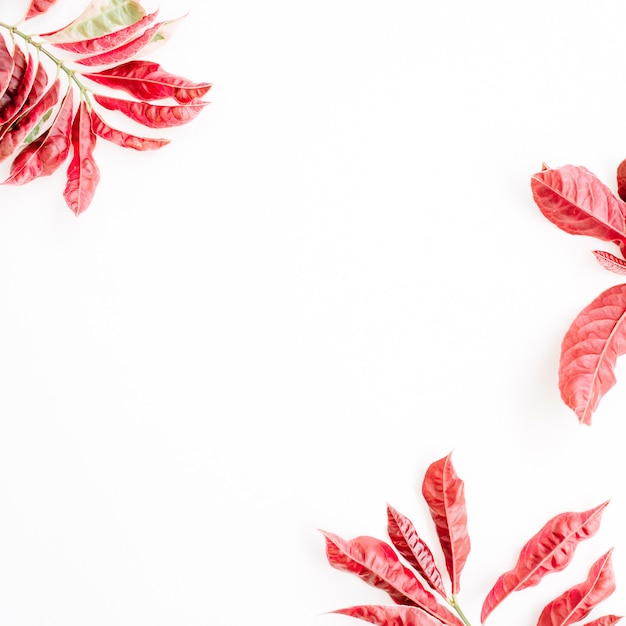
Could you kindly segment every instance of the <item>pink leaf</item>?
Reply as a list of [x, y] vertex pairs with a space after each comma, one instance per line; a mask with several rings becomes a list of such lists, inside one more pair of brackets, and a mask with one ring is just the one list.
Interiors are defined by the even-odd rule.
[[543, 610], [536, 626], [568, 626], [587, 617], [590, 611], [602, 601], [611, 595], [615, 589], [614, 575], [611, 563], [611, 550], [593, 564], [585, 581], [571, 588], [547, 605]]
[[12, 74], [8, 84], [4, 92], [0, 97], [0, 126], [12, 118], [23, 102], [16, 101], [16, 97], [22, 92], [21, 85], [34, 78], [34, 67], [29, 58], [28, 60], [20, 48], [17, 45], [14, 50], [13, 60], [14, 62]]
[[100, 84], [113, 88], [122, 90], [140, 100], [146, 101], [163, 99], [170, 97], [183, 104], [191, 102], [204, 96], [212, 85], [208, 83], [195, 83], [179, 76], [168, 73], [157, 63], [148, 61], [136, 60], [97, 73], [85, 74], [84, 76]]
[[87, 209], [93, 197], [100, 178], [99, 170], [93, 156], [93, 152], [96, 142], [96, 138], [91, 128], [91, 119], [85, 102], [81, 101], [78, 111], [73, 121], [71, 137], [73, 155], [67, 171], [67, 182], [64, 192], [64, 197], [69, 207], [77, 216]]
[[26, 15], [24, 19], [27, 20], [35, 17], [46, 12], [51, 6], [55, 4], [56, 0], [32, 0], [28, 9]]
[[139, 137], [113, 128], [106, 124], [102, 118], [93, 110], [91, 111], [92, 129], [96, 135], [122, 147], [136, 149], [134, 150], [142, 151], [158, 149], [168, 144], [170, 140], [158, 138], [149, 138]]
[[4, 94], [9, 85], [11, 78], [13, 74], [14, 62], [13, 56], [7, 47], [5, 39], [0, 34], [0, 97]]
[[608, 501], [592, 509], [582, 512], [568, 512], [557, 515], [550, 520], [524, 545], [514, 568], [500, 576], [484, 601], [481, 613], [481, 622], [484, 622], [489, 615], [506, 597], [512, 593], [538, 584], [546, 574], [561, 571], [569, 564], [579, 543], [595, 534], [599, 528], [602, 512], [607, 505]]
[[447, 568], [452, 584], [452, 594], [456, 595], [460, 588], [460, 575], [470, 551], [470, 541], [467, 529], [467, 517], [464, 492], [464, 483], [458, 476], [454, 468], [449, 455], [431, 464], [427, 470], [422, 486], [422, 493], [429, 507], [432, 518], [435, 524], [439, 540], [444, 553]]
[[388, 504], [387, 510], [388, 514], [388, 533], [392, 542], [400, 554], [410, 563], [429, 585], [432, 589], [436, 591], [445, 599], [447, 595], [444, 588], [441, 575], [436, 565], [433, 555], [426, 543], [420, 538], [411, 521]]
[[586, 623], [584, 626], [612, 626], [622, 619], [622, 616], [609, 615], [604, 616]]
[[410, 606], [363, 605], [350, 607], [333, 611], [333, 613], [345, 615], [369, 622], [378, 626], [441, 626], [442, 622], [419, 608]]
[[622, 284], [610, 288], [601, 294], [578, 315], [566, 333], [562, 342], [559, 370], [559, 387], [563, 401], [575, 412], [580, 422], [587, 425], [591, 424], [593, 413], [598, 406], [602, 396], [615, 384], [614, 370], [617, 358], [626, 352], [626, 285]]
[[601, 266], [608, 270], [621, 275], [626, 274], [626, 261], [623, 260], [607, 252], [597, 250], [592, 252]]
[[567, 165], [557, 169], [546, 169], [534, 175], [531, 180], [531, 186], [535, 202], [545, 217], [567, 233], [578, 235], [592, 236], [602, 240], [616, 243], [622, 250], [626, 249], [626, 204], [614, 196], [610, 189], [600, 182], [598, 178], [585, 168]]
[[396, 604], [413, 605], [419, 607], [445, 624], [452, 626], [461, 626], [460, 620], [448, 610], [437, 602], [435, 596], [425, 589], [412, 572], [401, 563], [391, 546], [377, 539], [370, 537], [360, 537], [350, 540], [345, 540], [331, 533], [323, 532], [326, 542], [326, 552], [328, 560], [333, 567], [356, 575], [369, 584], [386, 592]]
[[151, 128], [160, 128], [171, 127], [188, 123], [198, 115], [207, 102], [196, 100], [184, 105], [156, 105], [143, 102], [125, 100], [94, 94], [94, 99], [101, 105], [110, 110], [117, 110], [139, 123]]

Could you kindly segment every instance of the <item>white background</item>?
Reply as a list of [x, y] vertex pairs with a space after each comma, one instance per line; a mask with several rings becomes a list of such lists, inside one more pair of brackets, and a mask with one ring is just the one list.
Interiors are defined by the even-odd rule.
[[[590, 564], [613, 545], [618, 591], [589, 617], [626, 612], [625, 468], [626, 368], [617, 365], [618, 384], [602, 401], [591, 427], [582, 427], [558, 396], [557, 373], [560, 340], [575, 315], [604, 289], [622, 281], [596, 264], [591, 249], [615, 250], [604, 243], [564, 234], [542, 217], [532, 199], [528, 180], [542, 165], [583, 164], [614, 188], [615, 168], [626, 155], [624, 2], [617, 1], [426, 1], [161, 0], [164, 17], [190, 12], [170, 42], [151, 57], [171, 72], [214, 83], [208, 108], [190, 125], [162, 132], [173, 142], [160, 152], [139, 154], [99, 141], [95, 154], [103, 177], [89, 211], [76, 219], [62, 201], [63, 172], [20, 188], [0, 187], [0, 622], [13, 626], [349, 625], [355, 620], [323, 613], [352, 604], [387, 603], [386, 595], [327, 565], [319, 527], [347, 538], [366, 533], [384, 538], [387, 501], [411, 518], [436, 550], [434, 532], [419, 491], [425, 467], [452, 450], [456, 469], [465, 482], [472, 547], [458, 598], [473, 625], [478, 626], [482, 600], [499, 574], [512, 566], [523, 543], [552, 516], [564, 510], [584, 510], [611, 498], [598, 535], [581, 545], [570, 568], [506, 600], [488, 620], [492, 626], [534, 624], [545, 603], [585, 577]], [[80, 0], [63, 0], [31, 29], [61, 26], [84, 8]], [[1, 0], [0, 19], [20, 13], [17, 0]]]

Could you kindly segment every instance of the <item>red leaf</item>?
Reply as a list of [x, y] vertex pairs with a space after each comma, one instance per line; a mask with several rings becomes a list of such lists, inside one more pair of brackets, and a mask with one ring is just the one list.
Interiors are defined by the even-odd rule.
[[464, 493], [464, 484], [454, 469], [450, 454], [429, 466], [422, 485], [422, 493], [429, 507], [445, 557], [446, 565], [452, 584], [452, 594], [456, 595], [460, 588], [460, 575], [470, 551], [470, 541], [467, 529], [467, 517]]
[[615, 383], [614, 370], [617, 358], [626, 352], [626, 285], [622, 284], [606, 290], [584, 309], [578, 315], [566, 333], [562, 342], [559, 370], [559, 387], [563, 401], [574, 410], [580, 422], [587, 425], [591, 424], [592, 416], [602, 397]]
[[11, 78], [13, 74], [14, 62], [13, 56], [7, 47], [5, 39], [0, 34], [0, 97], [4, 94], [9, 85]]
[[153, 22], [159, 12], [156, 11], [143, 17], [135, 23], [116, 31], [98, 37], [76, 41], [53, 43], [55, 47], [81, 55], [87, 54], [92, 55], [108, 51], [118, 47], [130, 40], [133, 36], [143, 28]]
[[28, 9], [26, 15], [24, 19], [27, 20], [35, 17], [46, 12], [51, 6], [55, 4], [56, 0], [32, 0]]
[[512, 592], [521, 590], [538, 584], [545, 575], [562, 570], [569, 564], [579, 543], [595, 534], [599, 528], [603, 509], [607, 506], [608, 501], [592, 509], [582, 512], [568, 512], [557, 515], [550, 520], [524, 545], [514, 568], [500, 576], [484, 601], [481, 613], [481, 622], [484, 623], [489, 614]]
[[15, 98], [20, 92], [22, 84], [34, 78], [34, 68], [29, 56], [28, 60], [20, 48], [17, 45], [14, 50], [13, 60], [14, 64], [12, 74], [8, 84], [4, 92], [0, 97], [0, 126], [11, 119], [23, 102], [16, 104]]
[[150, 104], [143, 102], [125, 100], [94, 94], [94, 99], [101, 105], [110, 110], [117, 110], [139, 123], [151, 128], [160, 128], [171, 127], [187, 123], [196, 117], [208, 102], [197, 100], [184, 105], [177, 105], [171, 106]]
[[534, 199], [542, 213], [557, 226], [570, 234], [590, 236], [615, 243], [626, 251], [626, 204], [614, 196], [610, 189], [600, 182], [598, 178], [585, 168], [567, 165], [557, 169], [547, 169], [534, 175], [530, 181]]
[[386, 592], [398, 604], [418, 606], [445, 624], [452, 626], [462, 626], [460, 620], [448, 610], [437, 602], [435, 596], [425, 589], [413, 573], [401, 563], [391, 546], [377, 539], [370, 537], [358, 537], [351, 540], [345, 540], [331, 533], [323, 531], [326, 541], [326, 554], [331, 565], [340, 570], [355, 574], [367, 583]]
[[64, 192], [64, 197], [69, 207], [77, 216], [87, 209], [91, 201], [100, 178], [99, 170], [93, 156], [93, 152], [96, 142], [96, 137], [91, 128], [91, 119], [85, 102], [81, 101], [78, 111], [74, 119], [71, 136], [73, 155], [67, 171], [67, 182]]
[[170, 140], [158, 138], [145, 138], [136, 136], [113, 128], [106, 124], [102, 118], [93, 110], [91, 112], [92, 130], [96, 135], [122, 147], [136, 149], [134, 150], [142, 151], [158, 149], [168, 144]]
[[623, 260], [607, 252], [597, 250], [592, 252], [601, 266], [608, 270], [618, 274], [626, 274], [626, 261]]
[[407, 606], [361, 605], [337, 610], [331, 613], [341, 614], [349, 616], [369, 622], [378, 626], [441, 626], [442, 622], [417, 607]]
[[588, 622], [583, 626], [612, 626], [622, 619], [622, 616], [608, 615], [591, 621], [592, 622]]
[[567, 626], [585, 618], [594, 607], [612, 594], [615, 589], [614, 575], [611, 563], [611, 550], [604, 555], [593, 564], [585, 581], [571, 588], [547, 605], [543, 610], [536, 626]]
[[85, 74], [83, 75], [97, 83], [113, 88], [122, 90], [140, 100], [146, 101], [163, 99], [169, 97], [173, 98], [179, 103], [185, 104], [202, 97], [207, 93], [212, 84], [207, 83], [194, 83], [185, 78], [168, 73], [158, 63], [147, 61], [135, 60], [98, 73]]
[[70, 87], [67, 92], [52, 125], [41, 137], [29, 144], [19, 153], [12, 164], [9, 177], [3, 184], [11, 184], [22, 185], [38, 177], [52, 174], [65, 160], [69, 152], [73, 107], [73, 92]]
[[436, 565], [433, 555], [426, 543], [420, 538], [411, 521], [388, 504], [387, 510], [388, 514], [388, 533], [392, 542], [400, 554], [413, 566], [429, 585], [432, 589], [436, 591], [445, 599], [447, 595], [444, 588], [441, 575]]
[[617, 171], [617, 190], [618, 194], [621, 199], [626, 201], [626, 159], [619, 164]]
[[37, 104], [17, 119], [11, 127], [4, 134], [0, 140], [0, 161], [4, 160], [12, 154], [38, 123], [46, 112], [57, 104], [59, 96], [60, 81], [58, 77], [52, 85], [40, 99]]

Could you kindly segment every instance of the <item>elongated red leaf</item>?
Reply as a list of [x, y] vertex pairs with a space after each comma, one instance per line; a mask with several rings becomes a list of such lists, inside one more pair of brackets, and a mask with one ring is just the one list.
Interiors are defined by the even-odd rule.
[[614, 371], [617, 357], [626, 352], [626, 285], [622, 284], [612, 287], [605, 291], [580, 312], [566, 333], [562, 342], [559, 369], [559, 387], [563, 401], [574, 410], [580, 422], [587, 425], [591, 424], [593, 413], [597, 408], [602, 397], [616, 382]]
[[14, 62], [13, 56], [7, 47], [4, 37], [0, 34], [0, 97], [4, 94], [9, 85], [11, 78], [13, 74]]
[[601, 617], [586, 623], [584, 626], [612, 626], [622, 619], [622, 616], [610, 615], [605, 616]]
[[608, 270], [621, 275], [626, 274], [626, 261], [623, 260], [607, 252], [597, 250], [592, 252], [601, 266]]
[[41, 176], [48, 176], [58, 169], [69, 154], [73, 107], [73, 92], [70, 87], [65, 95], [55, 119], [50, 127], [41, 137], [27, 145], [16, 157], [12, 164], [9, 177], [3, 183], [21, 185]]
[[133, 38], [133, 36], [153, 22], [159, 12], [156, 11], [143, 17], [135, 23], [116, 31], [97, 37], [75, 41], [52, 43], [56, 47], [76, 54], [85, 55], [93, 55], [105, 52], [121, 46]]
[[419, 608], [410, 606], [363, 605], [350, 607], [333, 611], [335, 613], [349, 616], [357, 618], [379, 626], [441, 626], [442, 622]]
[[602, 513], [608, 501], [594, 508], [583, 512], [568, 512], [557, 515], [550, 520], [524, 545], [514, 568], [500, 576], [484, 601], [481, 613], [481, 622], [484, 623], [489, 614], [511, 593], [536, 585], [547, 574], [564, 569], [570, 562], [579, 543], [595, 534], [599, 529]]
[[51, 6], [55, 4], [56, 0], [32, 0], [27, 11], [26, 15], [24, 19], [27, 20], [35, 17], [46, 12]]
[[59, 96], [60, 80], [57, 78], [52, 85], [40, 99], [35, 106], [18, 118], [11, 128], [6, 131], [0, 140], [0, 161], [5, 159], [15, 152], [15, 151], [41, 119], [45, 113], [57, 104]]
[[64, 197], [69, 207], [77, 216], [87, 209], [94, 195], [100, 176], [98, 167], [93, 157], [93, 152], [96, 142], [96, 137], [91, 128], [91, 118], [85, 102], [82, 100], [73, 122], [71, 138], [73, 154], [67, 173], [67, 182], [64, 192]]
[[531, 186], [534, 199], [542, 213], [557, 226], [569, 234], [592, 236], [602, 240], [616, 243], [624, 251], [626, 247], [626, 204], [615, 196], [594, 174], [582, 167], [567, 165], [560, 168], [543, 170], [532, 177]]
[[470, 551], [470, 541], [467, 529], [467, 517], [463, 482], [456, 473], [449, 455], [431, 464], [427, 470], [422, 486], [422, 493], [429, 507], [432, 518], [435, 524], [439, 540], [444, 553], [446, 565], [452, 584], [452, 594], [456, 595], [460, 588], [460, 575]]
[[416, 570], [424, 579], [432, 589], [439, 593], [444, 599], [447, 597], [440, 572], [436, 565], [433, 555], [426, 543], [420, 538], [411, 521], [388, 504], [387, 510], [388, 516], [388, 534], [393, 544], [398, 551]]
[[622, 200], [626, 201], [626, 160], [623, 160], [619, 165], [617, 169], [617, 191], [619, 196]]
[[122, 90], [140, 100], [147, 101], [163, 99], [170, 97], [182, 104], [188, 103], [205, 96], [212, 84], [207, 83], [195, 83], [185, 78], [168, 73], [157, 63], [142, 60], [134, 60], [97, 73], [90, 73], [83, 75], [97, 83], [113, 88]]
[[611, 550], [593, 564], [585, 581], [571, 588], [547, 605], [543, 610], [536, 626], [567, 626], [585, 618], [594, 607], [612, 594], [615, 589], [614, 575], [611, 563]]
[[327, 558], [333, 567], [356, 575], [369, 584], [386, 592], [396, 604], [413, 605], [419, 607], [445, 624], [452, 626], [461, 626], [462, 622], [447, 609], [438, 603], [434, 595], [424, 588], [411, 570], [402, 565], [392, 547], [377, 539], [370, 537], [358, 537], [351, 540], [344, 540], [336, 535], [322, 531], [325, 537]]
[[20, 48], [17, 45], [14, 50], [13, 59], [14, 62], [12, 75], [4, 92], [0, 97], [0, 125], [6, 123], [16, 112], [20, 104], [16, 104], [15, 98], [19, 94], [21, 85], [30, 79], [27, 74], [29, 66], [31, 67], [30, 72], [34, 78], [34, 68]]
[[158, 138], [149, 138], [139, 137], [120, 130], [115, 129], [106, 124], [96, 112], [92, 109], [91, 113], [92, 129], [96, 135], [122, 147], [136, 149], [134, 150], [142, 151], [158, 149], [168, 144], [170, 140]]
[[144, 102], [124, 100], [101, 95], [94, 93], [94, 99], [107, 109], [120, 111], [128, 117], [137, 122], [151, 128], [161, 128], [177, 126], [187, 123], [194, 119], [208, 103], [204, 101], [193, 101], [184, 105], [156, 105]]

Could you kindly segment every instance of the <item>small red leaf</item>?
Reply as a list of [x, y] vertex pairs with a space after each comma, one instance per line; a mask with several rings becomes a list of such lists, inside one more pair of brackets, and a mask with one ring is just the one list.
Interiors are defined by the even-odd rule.
[[606, 269], [615, 273], [623, 275], [626, 274], [626, 261], [623, 260], [607, 252], [595, 250], [593, 253], [600, 265]]
[[187, 123], [194, 119], [208, 102], [202, 101], [193, 101], [187, 104], [170, 106], [166, 105], [156, 105], [144, 102], [124, 100], [101, 95], [94, 94], [94, 99], [107, 109], [120, 111], [128, 117], [137, 122], [151, 128], [161, 128], [177, 126]]
[[547, 169], [534, 175], [531, 180], [531, 184], [534, 200], [545, 217], [561, 229], [570, 234], [592, 236], [602, 240], [616, 243], [624, 251], [626, 247], [626, 204], [614, 196], [610, 189], [606, 186], [594, 175], [585, 168], [568, 165], [555, 169]]
[[460, 588], [460, 575], [470, 551], [470, 541], [467, 529], [467, 517], [464, 492], [464, 483], [458, 476], [454, 468], [449, 455], [431, 464], [427, 470], [422, 486], [422, 493], [429, 507], [432, 518], [435, 524], [439, 540], [444, 553], [447, 568], [452, 584], [452, 594], [456, 595]]
[[64, 192], [64, 197], [69, 207], [77, 216], [87, 209], [93, 197], [100, 178], [99, 169], [93, 157], [93, 152], [96, 142], [96, 137], [91, 128], [91, 120], [86, 103], [82, 100], [73, 122], [71, 137], [73, 155], [67, 171], [67, 182]]
[[24, 19], [27, 20], [35, 17], [46, 12], [51, 6], [55, 4], [56, 0], [32, 0], [28, 9], [26, 15]]
[[158, 138], [149, 138], [139, 137], [113, 128], [106, 124], [102, 118], [93, 110], [91, 112], [92, 130], [98, 136], [122, 147], [134, 149], [140, 151], [153, 150], [158, 149], [168, 144], [170, 140]]
[[13, 117], [23, 102], [16, 102], [16, 98], [21, 90], [21, 86], [34, 78], [34, 67], [30, 60], [24, 54], [17, 45], [14, 50], [13, 60], [14, 62], [13, 71], [6, 89], [0, 97], [0, 126]]
[[333, 611], [332, 613], [340, 614], [349, 616], [369, 622], [378, 626], [441, 626], [442, 622], [419, 608], [410, 606], [363, 605], [350, 607]]
[[426, 543], [420, 538], [411, 521], [388, 504], [387, 510], [388, 514], [388, 533], [392, 542], [400, 554], [410, 563], [429, 585], [432, 589], [436, 591], [445, 599], [447, 595], [444, 588], [441, 575], [437, 567], [432, 553]]
[[550, 520], [524, 545], [514, 568], [500, 576], [484, 601], [481, 613], [481, 622], [484, 623], [489, 614], [511, 593], [536, 585], [547, 574], [560, 571], [570, 563], [578, 544], [594, 535], [599, 528], [602, 512], [607, 505], [608, 501], [592, 509], [582, 512], [568, 512], [557, 515]]
[[566, 333], [562, 342], [559, 370], [559, 387], [563, 401], [575, 412], [580, 422], [587, 425], [591, 424], [593, 413], [598, 406], [602, 396], [615, 384], [614, 368], [618, 357], [626, 352], [626, 284], [612, 287], [605, 291], [580, 312]]
[[182, 104], [188, 103], [205, 96], [212, 84], [207, 83], [195, 83], [185, 78], [168, 73], [157, 63], [148, 61], [136, 60], [97, 73], [85, 74], [84, 76], [100, 84], [113, 88], [122, 90], [140, 100], [147, 101], [163, 99], [169, 97]]
[[435, 596], [425, 589], [413, 573], [401, 563], [391, 546], [377, 539], [370, 537], [358, 537], [351, 540], [345, 540], [331, 533], [323, 532], [326, 542], [326, 553], [330, 564], [337, 569], [355, 574], [367, 583], [384, 591], [398, 604], [418, 606], [445, 624], [452, 626], [462, 626], [460, 620], [448, 610], [437, 602]]
[[615, 589], [614, 575], [611, 563], [611, 550], [593, 564], [585, 581], [571, 588], [547, 605], [543, 610], [536, 626], [567, 626], [585, 618], [593, 608], [612, 594]]
[[619, 196], [622, 200], [626, 201], [626, 159], [619, 164], [617, 171], [617, 191]]
[[586, 623], [584, 626], [612, 626], [622, 619], [622, 616], [610, 615], [605, 616], [601, 617]]
[[0, 34], [0, 97], [4, 94], [9, 85], [11, 78], [13, 74], [14, 62], [13, 56], [7, 47], [5, 39]]

